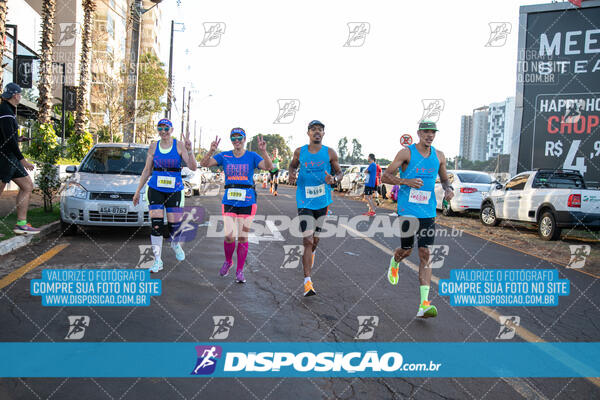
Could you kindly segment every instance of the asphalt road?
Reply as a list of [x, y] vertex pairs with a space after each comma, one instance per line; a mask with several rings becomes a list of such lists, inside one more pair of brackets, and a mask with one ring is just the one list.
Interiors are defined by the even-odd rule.
[[[69, 244], [50, 259], [0, 290], [0, 342], [65, 342], [69, 315], [87, 315], [91, 319], [82, 341], [99, 342], [261, 342], [298, 341], [497, 342], [500, 326], [494, 315], [519, 316], [522, 329], [511, 341], [585, 342], [600, 341], [600, 286], [594, 278], [467, 234], [457, 237], [437, 237], [435, 243], [450, 246], [443, 265], [432, 272], [437, 278], [448, 278], [452, 268], [557, 268], [561, 278], [571, 281], [571, 295], [561, 298], [558, 307], [501, 307], [488, 309], [450, 306], [447, 297], [439, 297], [434, 283], [429, 297], [438, 309], [439, 317], [426, 320], [415, 319], [418, 303], [418, 276], [411, 267], [419, 263], [416, 250], [401, 269], [399, 285], [391, 287], [386, 276], [391, 251], [400, 241], [378, 234], [373, 239], [360, 235], [322, 239], [317, 251], [313, 279], [318, 296], [302, 298], [302, 267], [284, 268], [284, 245], [298, 245], [302, 241], [281, 230], [284, 240], [275, 235], [251, 242], [246, 267], [246, 285], [235, 284], [232, 274], [224, 278], [219, 277], [218, 271], [223, 261], [222, 238], [207, 236], [208, 227], [202, 227], [194, 240], [184, 244], [187, 258], [177, 263], [171, 248], [163, 247], [164, 270], [152, 277], [162, 279], [163, 293], [147, 307], [42, 307], [40, 298], [30, 296], [29, 279], [40, 278], [42, 268], [137, 268], [140, 263], [140, 247], [149, 245], [149, 229], [85, 228], [75, 237], [50, 236], [20, 251], [0, 258], [0, 279], [58, 245]], [[256, 379], [69, 378], [51, 379], [0, 379], [0, 399], [55, 398], [59, 399], [218, 398], [296, 399], [335, 398], [495, 399], [518, 398], [576, 399], [600, 397], [600, 382], [590, 379], [541, 379], [537, 378], [487, 379], [364, 378]], [[259, 188], [258, 214], [296, 216], [295, 188], [281, 186], [278, 198]], [[351, 218], [367, 210], [364, 203], [336, 196], [331, 209], [335, 216]], [[221, 210], [219, 196], [194, 196], [185, 204], [204, 207], [206, 221]], [[234, 324], [225, 340], [210, 339], [214, 329], [213, 316], [233, 316]], [[358, 316], [377, 316], [378, 324], [370, 339], [356, 339], [359, 326]], [[357, 230], [365, 232], [369, 224], [361, 222]], [[381, 209], [377, 213], [388, 216], [389, 211]]]

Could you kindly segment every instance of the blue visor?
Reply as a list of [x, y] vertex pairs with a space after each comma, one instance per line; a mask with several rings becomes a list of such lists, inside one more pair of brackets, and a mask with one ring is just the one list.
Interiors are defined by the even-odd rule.
[[169, 119], [163, 118], [165, 119], [161, 119], [157, 124], [157, 126], [164, 125], [166, 125], [172, 128], [173, 127], [172, 123]]
[[234, 136], [232, 135], [237, 134], [244, 136], [242, 137], [246, 137], [246, 135], [245, 131], [241, 128], [237, 127], [239, 128], [233, 128], [231, 131], [230, 136]]

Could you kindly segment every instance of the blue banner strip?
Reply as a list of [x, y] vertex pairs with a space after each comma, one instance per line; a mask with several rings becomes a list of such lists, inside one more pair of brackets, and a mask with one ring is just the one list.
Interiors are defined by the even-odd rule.
[[286, 342], [266, 343], [259, 342], [161, 343], [16, 343], [0, 343], [0, 377], [243, 377], [346, 377], [350, 376], [373, 377], [593, 377], [600, 377], [600, 342], [588, 343], [388, 343], [377, 342], [337, 343]]

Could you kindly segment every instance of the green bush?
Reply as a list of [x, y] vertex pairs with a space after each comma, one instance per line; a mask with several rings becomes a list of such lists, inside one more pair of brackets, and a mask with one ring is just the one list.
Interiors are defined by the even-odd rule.
[[93, 145], [93, 138], [91, 134], [87, 131], [82, 134], [73, 133], [67, 140], [67, 157], [77, 160], [82, 160], [83, 158], [91, 148]]
[[38, 172], [35, 178], [38, 189], [42, 192], [44, 201], [44, 209], [47, 213], [52, 211], [52, 199], [60, 187], [60, 183], [58, 169], [56, 165], [61, 153], [61, 148], [58, 143], [58, 138], [52, 124], [36, 124], [33, 130], [33, 134], [31, 144], [29, 150], [29, 154], [33, 159], [38, 167]]

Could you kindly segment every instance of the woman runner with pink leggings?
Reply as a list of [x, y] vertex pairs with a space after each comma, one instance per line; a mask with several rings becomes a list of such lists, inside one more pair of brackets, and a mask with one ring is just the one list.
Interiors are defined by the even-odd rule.
[[205, 156], [200, 164], [204, 167], [222, 166], [225, 174], [225, 191], [222, 202], [222, 212], [224, 217], [225, 229], [224, 249], [225, 261], [220, 271], [220, 276], [226, 276], [233, 263], [233, 255], [235, 248], [235, 232], [237, 229], [237, 259], [236, 282], [241, 283], [246, 282], [243, 272], [244, 265], [248, 250], [248, 233], [253, 217], [256, 213], [256, 194], [254, 186], [253, 175], [256, 168], [264, 170], [271, 170], [273, 166], [266, 149], [266, 143], [260, 135], [258, 139], [258, 146], [260, 155], [254, 152], [245, 150], [246, 134], [242, 128], [233, 128], [230, 135], [234, 150], [215, 154], [220, 142], [218, 137], [212, 142], [210, 150]]

